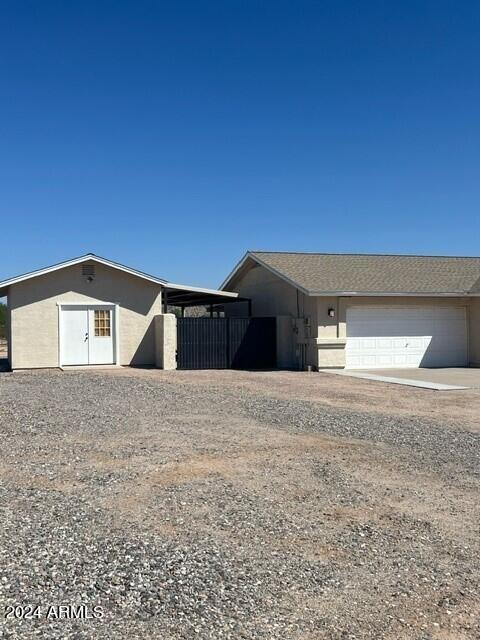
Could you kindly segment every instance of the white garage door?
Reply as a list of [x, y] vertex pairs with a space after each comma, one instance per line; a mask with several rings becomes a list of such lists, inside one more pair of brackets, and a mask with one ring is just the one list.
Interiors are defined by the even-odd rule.
[[350, 307], [347, 311], [347, 328], [346, 367], [350, 369], [382, 368], [465, 366], [467, 362], [467, 330], [465, 307], [431, 307]]

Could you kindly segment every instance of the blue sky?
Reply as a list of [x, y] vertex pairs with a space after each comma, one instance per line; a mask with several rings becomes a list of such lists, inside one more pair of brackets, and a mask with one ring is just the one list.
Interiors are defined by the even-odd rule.
[[105, 0], [69, 2], [6, 0], [0, 4], [0, 217], [2, 244], [0, 279], [91, 251], [175, 281], [216, 287], [246, 249], [480, 255], [480, 4], [476, 2], [352, 2], [231, 0], [179, 2]]

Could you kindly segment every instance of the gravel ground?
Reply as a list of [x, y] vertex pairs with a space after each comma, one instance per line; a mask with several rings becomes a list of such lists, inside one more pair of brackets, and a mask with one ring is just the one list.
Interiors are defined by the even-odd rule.
[[[202, 374], [201, 385], [195, 375], [126, 370], [121, 373], [35, 372], [0, 375], [0, 422], [3, 438], [0, 460], [0, 605], [39, 605], [38, 618], [2, 620], [0, 638], [113, 639], [318, 639], [458, 640], [480, 638], [479, 453], [480, 434], [468, 425], [473, 412], [445, 411], [445, 420], [435, 410], [436, 394], [424, 392], [422, 410], [404, 406], [399, 411], [352, 402], [334, 401], [324, 378], [310, 376], [308, 385], [318, 384], [320, 398], [315, 401], [286, 391], [285, 380], [299, 381], [298, 374], [270, 374], [267, 385], [262, 374], [250, 374], [245, 385], [241, 374]], [[48, 606], [84, 604], [89, 613], [95, 605], [103, 607], [104, 617], [85, 620], [47, 619]]]

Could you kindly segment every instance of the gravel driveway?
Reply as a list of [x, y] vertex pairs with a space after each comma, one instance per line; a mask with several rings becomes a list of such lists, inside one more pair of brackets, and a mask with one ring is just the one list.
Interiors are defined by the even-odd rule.
[[[459, 640], [480, 638], [479, 453], [479, 395], [458, 396], [448, 401], [434, 393], [412, 390], [412, 396], [389, 396], [388, 387], [368, 387], [364, 381], [327, 380], [316, 374], [211, 372], [202, 374], [127, 370], [117, 372], [39, 372], [0, 374], [0, 423], [3, 437], [0, 459], [0, 605], [38, 605], [37, 618], [2, 620], [0, 638], [110, 639], [320, 639]], [[103, 608], [103, 616], [85, 620], [56, 620], [46, 615], [60, 604]]]

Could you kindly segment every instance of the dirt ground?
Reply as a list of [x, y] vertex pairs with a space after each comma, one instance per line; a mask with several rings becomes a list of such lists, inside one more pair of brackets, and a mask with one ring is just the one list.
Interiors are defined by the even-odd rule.
[[479, 391], [436, 392], [311, 373], [210, 371], [169, 372], [142, 368], [91, 372], [32, 372], [0, 375], [0, 422], [7, 447], [2, 448], [0, 463], [3, 526], [0, 533], [0, 602], [86, 601], [104, 606], [106, 618], [81, 626], [51, 623], [41, 636], [37, 625], [9, 621], [6, 627], [12, 638], [178, 639], [359, 640], [473, 640], [480, 637], [479, 542]]
[[255, 372], [226, 370], [176, 371], [163, 371], [156, 369], [136, 369], [124, 368], [108, 372], [114, 375], [136, 376], [156, 379], [171, 383], [177, 382], [231, 389], [241, 389], [253, 392], [261, 392], [278, 398], [293, 398], [317, 403], [332, 407], [382, 413], [388, 412], [392, 416], [423, 416], [480, 432], [480, 389], [472, 389], [456, 391], [434, 391], [350, 378], [346, 379], [324, 373], [317, 373], [278, 371]]

